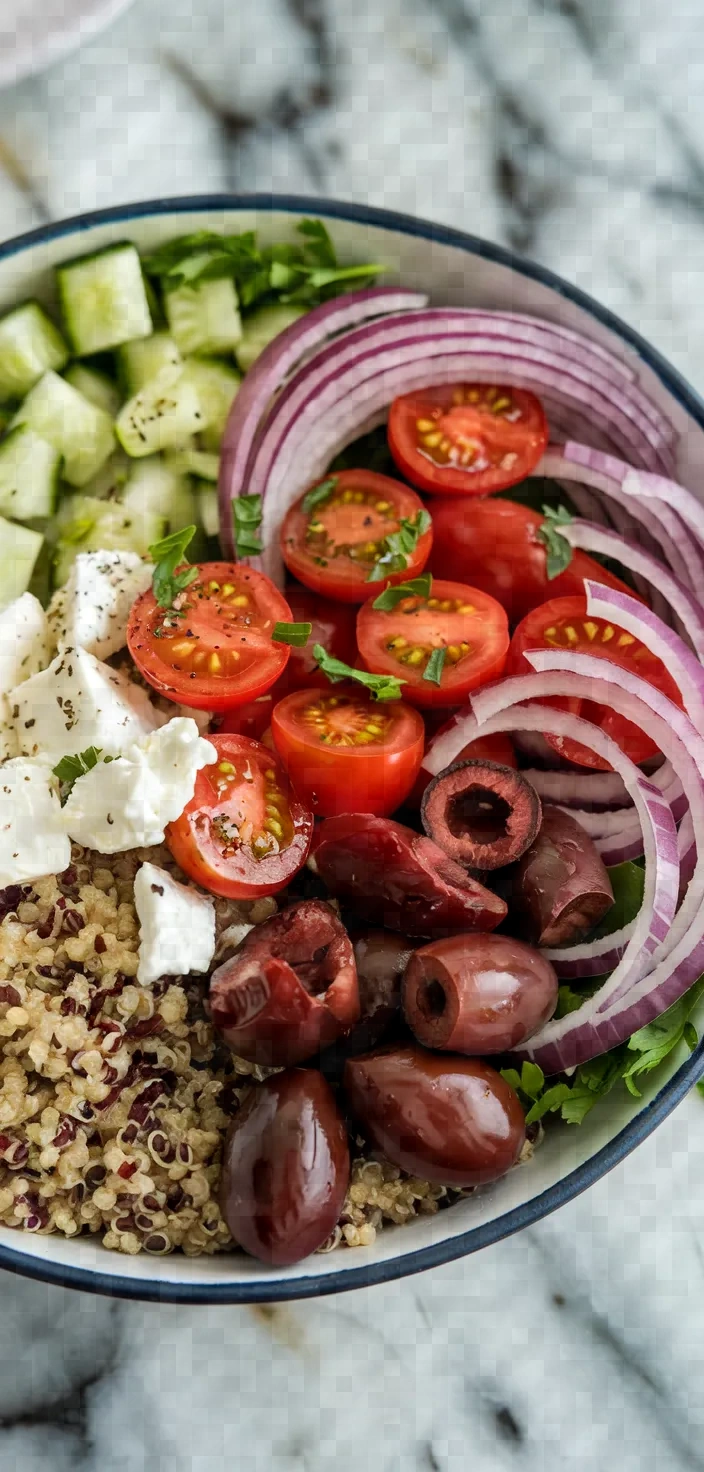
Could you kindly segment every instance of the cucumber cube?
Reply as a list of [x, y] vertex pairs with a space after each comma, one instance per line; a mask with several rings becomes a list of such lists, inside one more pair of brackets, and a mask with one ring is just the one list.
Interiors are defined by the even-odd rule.
[[27, 590], [31, 580], [43, 543], [42, 533], [11, 521], [7, 521], [0, 517], [0, 609], [5, 607]]
[[259, 309], [244, 320], [242, 337], [236, 349], [237, 362], [243, 372], [247, 372], [272, 340], [306, 313], [306, 308], [276, 304]]
[[172, 337], [165, 332], [156, 332], [149, 337], [126, 343], [118, 351], [118, 364], [120, 377], [128, 397], [137, 393], [166, 367], [179, 366], [182, 361], [181, 355]]
[[195, 385], [199, 396], [203, 417], [200, 440], [203, 450], [214, 453], [219, 452], [231, 405], [239, 389], [241, 380], [239, 373], [234, 368], [216, 360], [194, 357], [187, 360], [186, 375]]
[[28, 301], [0, 319], [0, 399], [22, 399], [46, 371], [62, 369], [68, 360], [68, 349], [58, 329], [36, 301]]
[[116, 422], [116, 431], [121, 444], [130, 456], [141, 458], [165, 449], [179, 447], [203, 427], [204, 417], [196, 385], [182, 367], [167, 367], [124, 405]]
[[15, 519], [26, 521], [52, 516], [55, 506], [61, 456], [54, 447], [25, 425], [12, 430], [0, 443], [0, 513]]
[[32, 389], [11, 422], [11, 428], [25, 424], [48, 442], [64, 457], [63, 471], [64, 477], [71, 485], [82, 486], [95, 475], [116, 446], [111, 417], [103, 410], [90, 403], [80, 392], [55, 373], [48, 371]]
[[182, 355], [199, 353], [216, 355], [232, 352], [243, 335], [236, 290], [232, 279], [219, 279], [200, 283], [194, 287], [183, 285], [165, 295], [164, 306], [171, 333]]
[[102, 409], [114, 419], [119, 411], [122, 399], [116, 384], [104, 373], [75, 362], [64, 374], [65, 380], [80, 392], [89, 402]]
[[134, 245], [125, 242], [68, 262], [57, 268], [57, 281], [65, 324], [74, 350], [80, 357], [112, 349], [132, 339], [150, 335], [153, 327], [139, 255]]

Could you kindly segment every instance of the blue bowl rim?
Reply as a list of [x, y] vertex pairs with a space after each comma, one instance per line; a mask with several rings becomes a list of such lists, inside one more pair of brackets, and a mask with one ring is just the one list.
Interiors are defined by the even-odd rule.
[[[456, 1260], [521, 1231], [566, 1204], [616, 1166], [665, 1119], [704, 1073], [704, 1038], [655, 1098], [594, 1156], [538, 1196], [495, 1219], [454, 1237], [389, 1261], [346, 1268], [338, 1272], [287, 1281], [274, 1278], [236, 1284], [149, 1283], [69, 1265], [41, 1261], [12, 1248], [0, 1246], [0, 1267], [36, 1280], [114, 1297], [141, 1301], [220, 1304], [282, 1301], [327, 1295], [396, 1280]], [[98, 226], [169, 214], [254, 210], [346, 220], [453, 247], [502, 265], [555, 291], [585, 311], [631, 346], [704, 432], [704, 401], [672, 365], [632, 327], [581, 289], [546, 268], [499, 245], [457, 229], [396, 212], [365, 205], [312, 197], [263, 193], [181, 196], [127, 204], [86, 213], [36, 228], [0, 245], [0, 262], [40, 244], [89, 231]]]

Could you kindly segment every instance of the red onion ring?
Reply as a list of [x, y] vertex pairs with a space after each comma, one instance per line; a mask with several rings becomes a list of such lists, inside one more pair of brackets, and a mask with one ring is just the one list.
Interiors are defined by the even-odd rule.
[[221, 519], [221, 538], [226, 555], [234, 555], [231, 503], [234, 495], [244, 491], [244, 472], [256, 432], [273, 396], [294, 366], [329, 337], [367, 318], [426, 305], [427, 294], [400, 287], [378, 287], [344, 294], [312, 310], [277, 336], [267, 347], [248, 373], [233, 403], [223, 439], [219, 480], [219, 495]]

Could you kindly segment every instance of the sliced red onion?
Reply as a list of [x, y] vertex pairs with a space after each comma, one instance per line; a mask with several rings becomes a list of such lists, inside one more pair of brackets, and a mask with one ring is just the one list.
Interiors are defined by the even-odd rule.
[[230, 556], [234, 550], [231, 508], [232, 497], [246, 489], [243, 480], [246, 465], [255, 435], [274, 395], [295, 365], [328, 338], [364, 320], [403, 310], [423, 307], [427, 302], [427, 294], [400, 287], [382, 287], [343, 294], [312, 310], [276, 337], [267, 347], [247, 374], [233, 404], [224, 435], [221, 457], [219, 488], [223, 550]]
[[652, 611], [628, 595], [599, 583], [585, 579], [588, 614], [615, 623], [646, 645], [662, 662], [677, 684], [687, 713], [698, 730], [704, 730], [704, 667], [675, 631], [666, 626]]
[[560, 533], [571, 546], [618, 560], [623, 566], [642, 575], [651, 587], [660, 592], [670, 608], [680, 620], [700, 661], [704, 660], [704, 609], [691, 592], [678, 581], [660, 561], [616, 533], [580, 520], [560, 527]]
[[[704, 511], [693, 494], [673, 482], [635, 470], [627, 463], [585, 445], [570, 441], [563, 446], [549, 447], [535, 473], [568, 481], [582, 481], [591, 489], [599, 491], [611, 501], [622, 506], [651, 536], [677, 578], [697, 596], [704, 583], [704, 559], [701, 548], [704, 531]], [[702, 528], [702, 534], [691, 535], [694, 523]], [[672, 496], [668, 499], [662, 492], [665, 487], [671, 488]]]

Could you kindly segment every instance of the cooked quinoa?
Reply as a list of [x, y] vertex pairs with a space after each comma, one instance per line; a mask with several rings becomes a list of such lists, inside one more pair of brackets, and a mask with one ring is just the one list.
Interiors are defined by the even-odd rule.
[[[267, 1072], [234, 1057], [219, 1041], [204, 1012], [205, 979], [168, 977], [147, 988], [137, 985], [139, 930], [132, 887], [138, 867], [146, 858], [182, 877], [165, 848], [134, 851], [108, 859], [74, 845], [71, 866], [64, 874], [0, 891], [0, 1039], [0, 1225], [43, 1234], [101, 1234], [105, 1247], [126, 1253], [167, 1254], [177, 1248], [190, 1256], [233, 1250], [235, 1246], [217, 1205], [223, 1138], [245, 1088]], [[418, 1215], [433, 1213], [460, 1194], [412, 1177], [382, 1159], [361, 1154], [354, 1160], [349, 1190], [337, 1228], [321, 1250], [370, 1245], [385, 1222], [401, 1224]], [[273, 898], [250, 903], [216, 900], [218, 959], [228, 954], [238, 937], [237, 926], [262, 922], [277, 908]]]

